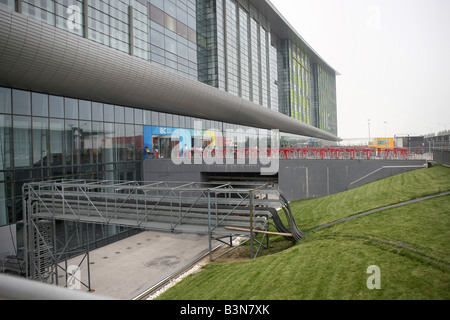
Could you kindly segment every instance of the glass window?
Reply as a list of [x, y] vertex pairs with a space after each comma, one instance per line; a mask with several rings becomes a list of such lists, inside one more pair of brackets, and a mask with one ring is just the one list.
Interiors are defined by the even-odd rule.
[[11, 113], [11, 89], [4, 88], [0, 88], [0, 113]]
[[135, 126], [133, 125], [128, 125], [128, 123], [125, 127], [125, 144], [126, 160], [130, 160], [128, 161], [134, 160], [135, 152], [135, 131], [134, 133]]
[[48, 110], [49, 106], [48, 99], [48, 95], [36, 93], [32, 93], [32, 112], [33, 116], [37, 116], [48, 117]]
[[124, 108], [125, 114], [125, 122], [128, 123], [134, 123], [134, 110], [131, 108]]
[[114, 124], [112, 123], [104, 123], [104, 135], [105, 141], [104, 148], [104, 155], [103, 159], [105, 163], [110, 163], [114, 162], [114, 143], [115, 131]]
[[152, 125], [152, 122], [151, 111], [147, 110], [144, 110], [144, 120], [143, 124], [146, 125]]
[[113, 105], [104, 104], [104, 121], [110, 122], [114, 122], [115, 118], [114, 117], [115, 113], [115, 109]]
[[155, 22], [161, 25], [164, 25], [164, 12], [152, 5], [150, 5], [150, 19]]
[[196, 31], [190, 28], [188, 28], [188, 40], [194, 43], [198, 42], [197, 41], [197, 35]]
[[121, 123], [125, 122], [125, 118], [124, 107], [119, 106], [115, 106], [115, 122], [119, 122]]
[[156, 31], [153, 29], [151, 29], [151, 44], [152, 44], [161, 48], [164, 48], [164, 34], [161, 33]]
[[33, 167], [37, 167], [48, 166], [48, 158], [50, 153], [49, 150], [49, 123], [48, 119], [42, 118], [33, 118], [33, 127], [32, 131], [33, 139]]
[[171, 16], [167, 14], [166, 13], [164, 18], [165, 20], [164, 26], [169, 30], [173, 32], [176, 32], [176, 19], [175, 19]]
[[135, 128], [134, 144], [135, 152], [135, 160], [143, 160], [144, 158], [144, 129], [142, 125], [136, 125]]
[[173, 115], [171, 114], [166, 114], [166, 124], [164, 124], [168, 127], [173, 127]]
[[154, 111], [151, 111], [151, 114], [152, 126], [159, 126], [159, 113]]
[[171, 38], [166, 36], [165, 39], [165, 49], [169, 52], [175, 54], [177, 54], [177, 44], [176, 40], [172, 39]]
[[164, 11], [175, 17], [176, 15], [176, 6], [173, 2], [169, 1], [164, 1]]
[[50, 160], [52, 166], [59, 166], [63, 165], [63, 160], [65, 152], [64, 151], [65, 147], [64, 140], [64, 120], [58, 119], [50, 119]]
[[127, 159], [126, 147], [125, 126], [124, 124], [116, 124], [115, 127], [115, 137], [113, 145], [114, 152], [116, 156], [116, 160], [119, 161], [126, 161]]
[[89, 121], [80, 121], [79, 140], [79, 144], [80, 156], [81, 164], [86, 164], [93, 163], [93, 138], [92, 123]]
[[31, 93], [26, 91], [17, 90], [13, 90], [13, 110], [14, 114], [23, 115], [31, 115]]
[[79, 164], [79, 152], [81, 144], [81, 134], [78, 122], [77, 120], [65, 120], [65, 132], [66, 154], [66, 165], [75, 165]]
[[14, 146], [14, 164], [16, 168], [21, 167], [31, 167], [32, 161], [32, 157], [31, 152], [32, 152], [31, 129], [31, 117], [15, 116], [13, 120]]
[[134, 109], [134, 123], [137, 124], [143, 124], [144, 121], [143, 116], [143, 110], [141, 109]]
[[184, 128], [182, 129], [186, 128], [185, 121], [185, 116], [179, 116], [179, 128]]
[[173, 121], [172, 126], [175, 128], [180, 128], [180, 123], [179, 118], [181, 118], [177, 115], [173, 115]]
[[80, 100], [79, 103], [79, 118], [82, 120], [91, 120], [92, 118], [91, 102], [90, 101], [86, 101]]
[[12, 136], [12, 120], [10, 115], [0, 115], [0, 145], [2, 153], [0, 157], [0, 170], [8, 169], [13, 167]]
[[178, 35], [184, 38], [187, 38], [188, 36], [188, 29], [186, 25], [178, 21], [177, 22], [177, 30], [176, 30]]
[[65, 118], [70, 119], [78, 119], [78, 100], [69, 98], [65, 98]]
[[64, 100], [62, 97], [54, 96], [49, 96], [49, 107], [50, 117], [60, 118], [64, 118]]
[[103, 122], [93, 122], [92, 125], [92, 147], [93, 159], [93, 163], [102, 163], [103, 161], [103, 155], [105, 144], [105, 136], [104, 131]]
[[[11, 222], [10, 218], [13, 214], [13, 204], [14, 202], [12, 198], [13, 196], [13, 183], [9, 182], [5, 182], [7, 183], [0, 183], [0, 227], [6, 225]], [[1, 176], [4, 173], [0, 173]]]
[[103, 116], [103, 104], [94, 102], [92, 102], [92, 120], [97, 121], [103, 121], [104, 117]]
[[165, 113], [159, 113], [159, 126], [164, 127], [166, 126], [166, 118]]

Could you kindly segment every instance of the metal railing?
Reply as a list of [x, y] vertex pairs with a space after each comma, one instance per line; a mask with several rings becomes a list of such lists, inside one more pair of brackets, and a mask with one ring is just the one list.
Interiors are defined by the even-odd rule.
[[[58, 284], [58, 271], [62, 271], [68, 279], [69, 273], [67, 266], [63, 265], [67, 244], [58, 250], [55, 228], [56, 221], [70, 221], [75, 223], [112, 225], [167, 232], [204, 234], [209, 236], [210, 259], [214, 261], [212, 243], [230, 237], [230, 247], [234, 236], [246, 236], [250, 242], [251, 258], [255, 257], [263, 244], [264, 239], [268, 234], [270, 219], [283, 236], [296, 242], [303, 236], [296, 226], [287, 201], [271, 183], [259, 184], [239, 182], [230, 183], [142, 182], [132, 181], [126, 182], [110, 181], [60, 180], [26, 183], [23, 188], [25, 263], [28, 278]], [[89, 245], [84, 252], [81, 259], [89, 261]], [[285, 213], [286, 219], [281, 219], [277, 214], [280, 209]], [[88, 275], [88, 282], [81, 284], [90, 290], [90, 281]], [[253, 242], [260, 244], [254, 253]], [[255, 239], [262, 233], [262, 240]], [[287, 228], [282, 221], [287, 221]]]
[[197, 158], [202, 159], [209, 157], [207, 155], [221, 159], [275, 159], [279, 160], [294, 159], [333, 159], [337, 160], [341, 159], [350, 160], [382, 160], [387, 159], [394, 160], [417, 159], [430, 160], [431, 153], [420, 152], [406, 148], [378, 148], [363, 146], [328, 146], [326, 147], [285, 147], [273, 149], [247, 148], [238, 148], [230, 150], [226, 149], [219, 149], [206, 152], [204, 150], [188, 152], [183, 155], [177, 154], [178, 159], [184, 158], [193, 159]]

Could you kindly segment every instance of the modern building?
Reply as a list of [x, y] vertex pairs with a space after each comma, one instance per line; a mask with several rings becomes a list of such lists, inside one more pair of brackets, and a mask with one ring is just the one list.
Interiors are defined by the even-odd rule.
[[[203, 130], [254, 129], [269, 131], [275, 129], [290, 135], [337, 141], [336, 71], [314, 51], [267, 0], [83, 0], [0, 0], [0, 255], [11, 254], [20, 244], [19, 230], [22, 217], [22, 186], [28, 182], [46, 179], [71, 179], [127, 181], [145, 179], [143, 166], [144, 162], [170, 157], [175, 144], [170, 137], [176, 129], [190, 130], [192, 141], [186, 141], [192, 148], [198, 122]], [[110, 227], [97, 232], [99, 241], [128, 230]]]

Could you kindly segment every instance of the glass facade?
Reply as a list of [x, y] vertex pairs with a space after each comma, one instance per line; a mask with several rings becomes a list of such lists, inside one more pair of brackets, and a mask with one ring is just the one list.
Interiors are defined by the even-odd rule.
[[291, 117], [308, 124], [312, 124], [311, 117], [311, 86], [312, 79], [311, 74], [312, 68], [308, 57], [303, 50], [302, 50], [295, 44], [291, 43], [289, 49], [290, 73], [290, 95]]
[[[157, 65], [193, 80], [201, 82], [337, 135], [335, 74], [317, 64], [307, 51], [293, 41], [274, 34], [271, 23], [258, 7], [248, 0], [60, 0], [35, 1], [29, 0], [0, 0], [1, 6], [69, 32]], [[166, 134], [174, 129], [194, 130], [194, 121], [202, 121], [204, 129], [217, 128], [223, 132], [227, 129], [249, 129], [238, 125], [158, 112], [21, 90], [0, 87], [0, 226], [20, 220], [22, 187], [26, 182], [50, 178], [128, 180], [143, 180], [142, 165], [145, 157], [160, 158], [168, 158], [174, 146]], [[144, 150], [150, 148], [150, 157]]]
[[317, 102], [318, 106], [317, 127], [323, 130], [331, 133], [335, 135], [339, 134], [338, 133], [337, 122], [337, 117], [336, 84], [336, 77], [319, 65], [317, 68]]
[[158, 65], [194, 80], [200, 81], [247, 100], [287, 115], [293, 118], [332, 133], [337, 131], [335, 84], [335, 74], [329, 72], [311, 60], [310, 56], [294, 42], [289, 39], [278, 39], [271, 31], [270, 22], [253, 3], [247, 0], [117, 0], [113, 1], [55, 0], [41, 1], [21, 0], [1, 0], [0, 5], [22, 13], [33, 18]]
[[218, 66], [216, 70], [211, 70], [217, 72], [217, 87], [229, 93], [268, 108], [278, 111], [278, 91], [276, 85], [278, 78], [278, 63], [276, 57], [276, 44], [270, 31], [270, 23], [262, 13], [252, 4], [247, 0], [224, 0], [215, 2], [215, 19], [217, 27], [217, 53]]
[[[170, 159], [175, 146], [182, 142], [192, 149], [197, 138], [201, 138], [204, 144], [198, 147], [205, 149], [215, 138], [213, 130], [222, 131], [224, 136], [227, 129], [238, 130], [246, 133], [253, 129], [256, 137], [259, 129], [222, 122], [101, 103], [0, 87], [0, 226], [16, 222], [22, 219], [22, 187], [25, 183], [53, 179], [113, 180], [118, 181], [143, 181], [143, 160], [148, 159]], [[172, 141], [172, 135], [178, 129], [185, 129], [190, 139], [183, 141], [183, 134], [178, 141]], [[251, 139], [251, 134], [246, 134], [245, 139]], [[249, 148], [249, 141], [245, 141], [245, 147]], [[210, 133], [210, 140], [204, 138]], [[195, 130], [200, 126], [202, 130]]]
[[[121, 181], [142, 180], [143, 142], [143, 119], [151, 119], [146, 111], [48, 95], [0, 87], [0, 226], [17, 221], [22, 219], [21, 197], [23, 183], [51, 178], [56, 179], [117, 180]], [[114, 108], [116, 112], [110, 113]]]
[[337, 135], [337, 111], [336, 88], [336, 76], [321, 65], [312, 61], [310, 55], [298, 45], [290, 40], [282, 40], [278, 48], [278, 73], [279, 77], [278, 82], [279, 92], [279, 112], [289, 116], [295, 119], [321, 129], [332, 134]]

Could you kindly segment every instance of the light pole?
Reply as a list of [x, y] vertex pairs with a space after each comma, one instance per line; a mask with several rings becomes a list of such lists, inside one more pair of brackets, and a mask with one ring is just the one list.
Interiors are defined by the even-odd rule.
[[368, 146], [370, 146], [371, 137], [370, 128], [370, 121], [372, 120], [368, 119], [368, 123], [369, 137]]
[[388, 143], [387, 130], [387, 121], [384, 121], [385, 127], [385, 136], [386, 144], [386, 148], [388, 147]]

